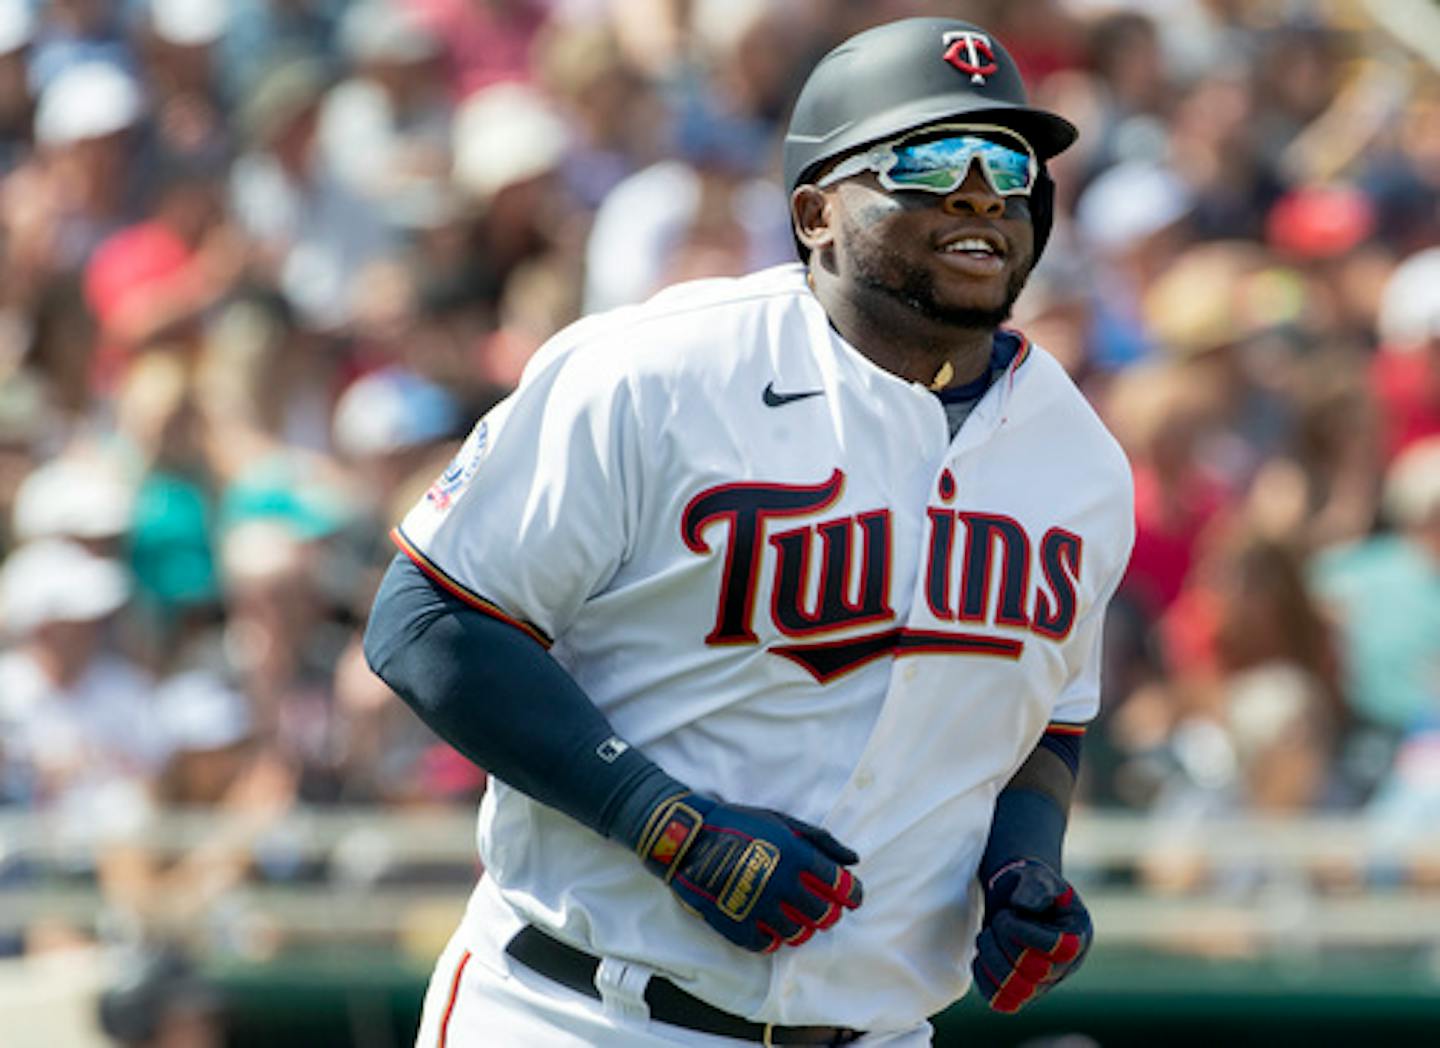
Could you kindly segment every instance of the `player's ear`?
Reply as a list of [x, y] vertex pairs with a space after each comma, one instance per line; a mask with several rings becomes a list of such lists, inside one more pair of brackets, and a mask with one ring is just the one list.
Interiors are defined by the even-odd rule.
[[792, 222], [796, 237], [806, 248], [813, 251], [829, 246], [833, 240], [833, 211], [829, 194], [811, 184], [801, 184], [793, 191], [790, 202]]

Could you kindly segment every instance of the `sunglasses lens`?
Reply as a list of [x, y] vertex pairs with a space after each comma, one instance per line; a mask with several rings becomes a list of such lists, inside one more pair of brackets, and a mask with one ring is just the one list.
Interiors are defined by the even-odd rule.
[[1027, 191], [1032, 188], [1032, 165], [1027, 155], [994, 143], [988, 143], [988, 147], [982, 154], [988, 174], [997, 192], [1002, 194]]
[[974, 159], [979, 157], [995, 190], [1002, 194], [1025, 192], [1031, 188], [1032, 168], [1028, 155], [991, 140], [968, 135], [899, 146], [894, 151], [894, 163], [884, 174], [896, 187], [922, 189], [946, 193], [951, 192], [963, 182]]

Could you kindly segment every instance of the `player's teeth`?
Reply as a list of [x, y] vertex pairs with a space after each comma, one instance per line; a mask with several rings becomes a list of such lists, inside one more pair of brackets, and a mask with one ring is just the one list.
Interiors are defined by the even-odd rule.
[[995, 251], [989, 243], [977, 238], [969, 238], [946, 245], [946, 250], [955, 252], [976, 251], [991, 254]]

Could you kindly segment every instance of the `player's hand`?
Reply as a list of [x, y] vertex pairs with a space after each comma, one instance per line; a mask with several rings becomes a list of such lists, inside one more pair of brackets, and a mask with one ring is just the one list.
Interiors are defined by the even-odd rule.
[[821, 829], [772, 810], [723, 804], [692, 793], [666, 799], [655, 811], [637, 849], [647, 868], [664, 879], [684, 905], [731, 942], [753, 952], [770, 953], [783, 945], [798, 946], [837, 923], [844, 911], [861, 905], [862, 885], [846, 868], [860, 858]]
[[1093, 926], [1087, 910], [1072, 886], [1050, 866], [1033, 859], [1021, 859], [1000, 868], [985, 887], [985, 915], [972, 968], [976, 987], [993, 1011], [1012, 1014], [1071, 974], [1081, 964], [1093, 938]]

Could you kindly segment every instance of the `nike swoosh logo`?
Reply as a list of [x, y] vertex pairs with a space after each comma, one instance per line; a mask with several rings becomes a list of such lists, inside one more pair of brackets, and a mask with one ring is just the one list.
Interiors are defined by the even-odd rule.
[[773, 387], [773, 382], [767, 384], [762, 394], [762, 399], [765, 405], [772, 408], [779, 407], [797, 401], [816, 396], [823, 395], [824, 391], [819, 389], [792, 393], [777, 393]]

